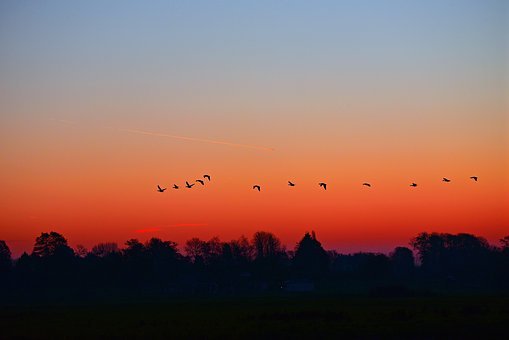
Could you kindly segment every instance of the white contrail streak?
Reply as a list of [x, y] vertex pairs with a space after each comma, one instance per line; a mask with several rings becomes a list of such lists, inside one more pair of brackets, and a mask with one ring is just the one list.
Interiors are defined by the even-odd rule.
[[248, 148], [261, 150], [266, 151], [273, 151], [276, 149], [262, 146], [252, 145], [246, 144], [234, 143], [223, 141], [205, 139], [190, 137], [174, 135], [169, 134], [152, 132], [148, 131], [129, 129], [119, 128], [119, 130], [131, 133], [170, 138], [191, 141], [206, 143], [224, 145], [238, 147]]

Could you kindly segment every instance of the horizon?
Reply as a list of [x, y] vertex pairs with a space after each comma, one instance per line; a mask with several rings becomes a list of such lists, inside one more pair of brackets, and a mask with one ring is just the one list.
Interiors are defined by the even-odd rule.
[[[93, 244], [88, 245], [80, 243], [80, 244], [73, 242], [64, 235], [55, 230], [46, 230], [37, 235], [37, 237], [44, 233], [56, 232], [66, 238], [70, 247], [76, 252], [78, 246], [83, 246], [88, 253], [91, 253], [93, 247], [100, 244], [111, 243], [116, 243], [120, 252], [125, 248], [127, 241], [134, 239], [138, 240], [144, 244], [153, 238], [160, 239], [163, 241], [168, 241], [175, 242], [178, 249], [183, 255], [188, 256], [185, 250], [186, 242], [194, 238], [197, 238], [203, 241], [209, 241], [216, 238], [221, 242], [228, 242], [237, 240], [244, 237], [250, 242], [256, 232], [266, 232], [266, 230], [258, 230], [249, 235], [242, 234], [237, 237], [229, 239], [223, 239], [217, 236], [218, 235], [208, 238], [191, 237], [181, 242], [176, 242], [174, 240], [154, 235], [151, 229], [146, 237], [135, 237], [118, 242], [107, 240], [103, 240]], [[415, 235], [405, 244], [398, 244], [385, 250], [367, 249], [368, 250], [356, 249], [346, 249], [329, 248], [323, 244], [319, 237], [314, 230], [310, 230], [304, 232], [293, 245], [289, 245], [282, 242], [283, 249], [287, 252], [291, 252], [295, 250], [299, 243], [306, 234], [313, 235], [326, 251], [335, 251], [339, 254], [350, 255], [361, 253], [369, 253], [389, 255], [398, 247], [406, 247], [416, 254], [416, 250], [410, 245], [413, 238], [423, 233], [433, 234], [437, 232], [423, 231]], [[18, 260], [23, 254], [32, 255], [33, 246], [29, 249], [17, 252], [12, 250], [12, 246], [8, 240], [4, 240], [11, 251], [13, 260]], [[451, 235], [467, 234], [486, 239], [490, 246], [500, 249], [503, 245], [501, 244], [502, 238], [493, 242], [480, 235], [459, 232]], [[142, 235], [145, 234], [145, 229], [137, 232]], [[279, 239], [278, 234], [273, 235]], [[439, 234], [448, 234], [446, 233], [436, 233]], [[503, 237], [509, 237], [508, 234]], [[33, 242], [35, 244], [35, 236]], [[416, 258], [417, 263], [420, 262]]]
[[[0, 160], [0, 240], [5, 240], [16, 257], [32, 248], [34, 239], [43, 231], [55, 230], [63, 234], [74, 248], [79, 243], [90, 248], [99, 242], [112, 241], [122, 245], [127, 239], [159, 237], [182, 244], [191, 237], [229, 239], [263, 230], [275, 233], [290, 250], [305, 232], [314, 230], [326, 249], [388, 252], [421, 232], [468, 233], [484, 237], [493, 245], [509, 232], [509, 4], [502, 0], [456, 2], [435, 0], [424, 2], [301, 1], [260, 3], [208, 2], [181, 3], [158, 1], [150, 3], [89, 1], [78, 5], [59, 0], [49, 3], [5, 1], [0, 4]], [[187, 190], [182, 184], [201, 178], [209, 173], [213, 180]], [[157, 184], [168, 189], [163, 193], [156, 192]], [[317, 186], [319, 182], [327, 182], [327, 191]], [[263, 186], [260, 193], [251, 188], [256, 184]], [[175, 182], [182, 186], [178, 191], [171, 188]], [[297, 184], [288, 188], [287, 180]]]

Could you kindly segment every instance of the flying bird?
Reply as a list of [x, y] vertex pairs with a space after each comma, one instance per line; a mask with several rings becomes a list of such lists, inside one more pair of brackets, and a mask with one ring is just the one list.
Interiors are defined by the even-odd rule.
[[415, 183], [410, 184], [411, 187], [417, 187], [417, 184]]
[[203, 175], [203, 177], [207, 179], [209, 182], [211, 179], [210, 175]]
[[157, 191], [159, 192], [163, 192], [168, 188], [161, 188], [158, 184], [157, 187]]
[[470, 179], [475, 180], [473, 181], [477, 182], [478, 178], [477, 176], [471, 176]]
[[447, 178], [444, 177], [442, 180], [444, 182], [450, 182], [451, 180]]
[[366, 183], [361, 184], [364, 186], [371, 187], [371, 184], [366, 182]]
[[327, 184], [322, 182], [321, 183], [320, 181], [319, 186], [324, 188], [324, 190], [327, 190]]
[[186, 180], [186, 187], [189, 188], [193, 188], [191, 187], [195, 185], [193, 184], [189, 184]]
[[199, 184], [204, 185], [204, 181], [200, 179], [197, 179], [196, 182], [201, 183]]
[[253, 189], [255, 189], [259, 191], [261, 190], [260, 186], [259, 185], [255, 185], [254, 184]]
[[292, 187], [296, 185], [290, 181], [288, 181], [288, 185]]
[[179, 189], [179, 185], [178, 187], [175, 183], [173, 186], [174, 189]]

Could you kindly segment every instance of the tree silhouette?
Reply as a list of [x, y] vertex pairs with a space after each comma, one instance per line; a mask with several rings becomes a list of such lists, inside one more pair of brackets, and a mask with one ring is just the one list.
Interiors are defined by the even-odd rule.
[[213, 237], [208, 241], [204, 241], [197, 238], [193, 238], [187, 241], [184, 248], [187, 255], [191, 261], [198, 264], [202, 263], [206, 264], [210, 264], [219, 261], [223, 254], [223, 244], [218, 237]]
[[390, 260], [392, 267], [393, 272], [396, 277], [401, 279], [404, 278], [408, 278], [412, 276], [414, 271], [415, 266], [415, 262], [413, 252], [409, 248], [405, 247], [396, 247], [390, 255]]
[[187, 255], [193, 263], [200, 262], [198, 263], [203, 263], [206, 244], [206, 242], [201, 240], [198, 238], [194, 237], [187, 241], [186, 241], [184, 250]]
[[240, 264], [245, 264], [249, 262], [253, 259], [253, 255], [254, 251], [253, 247], [245, 236], [241, 236], [239, 239], [230, 241], [229, 243], [231, 250], [233, 259]]
[[148, 273], [148, 275], [152, 277], [156, 284], [159, 290], [163, 289], [165, 280], [167, 281], [176, 276], [177, 272], [179, 271], [178, 264], [181, 259], [181, 255], [178, 251], [176, 243], [171, 241], [164, 241], [158, 238], [152, 238], [145, 243], [145, 256]]
[[[283, 291], [284, 283], [297, 279], [320, 279], [317, 291], [326, 287], [329, 291], [380, 294], [406, 294], [413, 289], [422, 289], [463, 292], [473, 288], [487, 292], [509, 292], [509, 237], [502, 238], [500, 247], [491, 247], [484, 238], [469, 234], [419, 233], [411, 242], [420, 261], [419, 265], [415, 265], [412, 251], [405, 247], [397, 247], [388, 256], [377, 253], [342, 254], [335, 251], [326, 252], [313, 233], [305, 233], [293, 251], [286, 251], [277, 237], [272, 233], [262, 231], [254, 233], [250, 243], [245, 236], [224, 243], [217, 236], [205, 241], [195, 238], [188, 240], [184, 247], [187, 257], [182, 256], [175, 242], [153, 238], [143, 243], [136, 239], [128, 240], [122, 250], [114, 243], [98, 243], [89, 253], [77, 246], [76, 257], [64, 237], [56, 232], [42, 233], [36, 239], [32, 255], [24, 254], [14, 262], [11, 271], [0, 280], [4, 294], [22, 296], [30, 299], [79, 296], [84, 299], [89, 296], [104, 299], [111, 297], [159, 297], [202, 294], [254, 294], [268, 290], [272, 293]], [[0, 241], [0, 272], [11, 264], [11, 254], [5, 242]]]
[[301, 275], [312, 277], [317, 277], [325, 274], [328, 270], [329, 262], [329, 258], [327, 253], [316, 238], [315, 233], [310, 234], [306, 232], [304, 236], [296, 246], [295, 253], [293, 260], [294, 269]]
[[254, 234], [252, 240], [252, 245], [255, 255], [253, 263], [253, 271], [255, 272], [256, 276], [263, 280], [268, 286], [273, 287], [282, 281], [288, 266], [283, 266], [283, 261], [287, 259], [286, 253], [284, 249], [281, 245], [281, 242], [273, 233], [261, 231]]
[[119, 252], [119, 249], [117, 243], [111, 242], [107, 242], [105, 243], [100, 243], [94, 246], [91, 251], [91, 254], [98, 257], [104, 257], [110, 255], [110, 254]]
[[144, 252], [145, 248], [144, 246], [139, 240], [135, 239], [131, 239], [125, 242], [126, 247], [123, 251], [123, 252], [126, 257], [137, 258], [142, 256]]
[[84, 245], [78, 244], [74, 250], [75, 255], [78, 257], [83, 258], [87, 256], [88, 255], [88, 251], [86, 247]]
[[[488, 243], [484, 238], [469, 234], [462, 233], [455, 235], [444, 233], [421, 233], [410, 242], [419, 255], [422, 270], [429, 275], [435, 276], [446, 277], [452, 279], [469, 276], [477, 276], [489, 269], [486, 262], [492, 250]], [[476, 272], [477, 275], [471, 275]]]
[[52, 231], [48, 233], [43, 232], [36, 240], [33, 250], [32, 255], [37, 257], [46, 258], [44, 257], [58, 256], [62, 257], [69, 256], [73, 256], [74, 254], [73, 250], [69, 247], [66, 239], [60, 234]]
[[145, 250], [149, 256], [153, 258], [164, 259], [177, 259], [180, 255], [178, 252], [176, 243], [171, 241], [164, 241], [158, 238], [152, 238], [146, 242], [145, 246]]
[[255, 253], [256, 258], [259, 259], [275, 258], [281, 255], [283, 251], [280, 240], [273, 234], [269, 232], [259, 231], [254, 234], [252, 242]]
[[10, 270], [12, 265], [11, 251], [10, 250], [5, 241], [1, 240], [0, 241], [0, 273], [4, 273]]
[[503, 251], [504, 250], [509, 250], [509, 236], [505, 236], [504, 238], [500, 239], [500, 243], [501, 243]]

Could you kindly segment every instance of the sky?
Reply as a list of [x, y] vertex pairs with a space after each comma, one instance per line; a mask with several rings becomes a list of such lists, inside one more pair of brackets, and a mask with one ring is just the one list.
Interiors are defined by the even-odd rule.
[[[314, 230], [325, 248], [343, 252], [366, 251], [388, 252], [396, 246], [405, 246], [418, 232], [467, 232], [483, 236], [493, 243], [509, 233], [509, 3], [502, 0], [363, 1], [79, 1], [5, 1], [0, 2], [0, 239], [5, 240], [15, 256], [32, 249], [35, 237], [45, 230], [63, 233], [73, 247], [80, 243], [89, 248], [99, 242], [158, 237], [183, 244], [189, 237], [232, 239], [260, 230], [271, 231], [291, 250], [306, 231]], [[212, 181], [186, 189], [183, 184], [201, 177], [210, 173]], [[158, 184], [168, 188], [163, 194], [155, 191]], [[326, 192], [317, 185], [322, 181], [328, 184]], [[260, 192], [251, 189], [254, 184], [262, 186]], [[478, 183], [468, 179], [478, 175]], [[297, 184], [288, 188], [287, 180]]]

